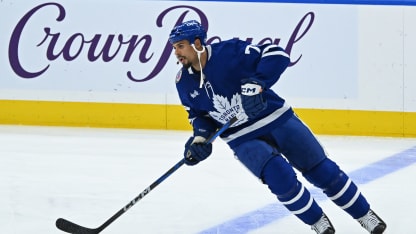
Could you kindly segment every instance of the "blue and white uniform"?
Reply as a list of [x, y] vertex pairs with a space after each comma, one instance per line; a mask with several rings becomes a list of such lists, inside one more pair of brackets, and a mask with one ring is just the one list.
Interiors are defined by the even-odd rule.
[[[191, 68], [180, 70], [177, 76], [176, 85], [182, 102], [189, 114], [189, 119], [194, 128], [218, 128], [234, 117], [239, 115], [239, 121], [220, 136], [233, 148], [246, 140], [262, 136], [276, 126], [287, 120], [293, 113], [292, 109], [286, 104], [284, 99], [278, 96], [270, 87], [276, 83], [290, 62], [289, 56], [279, 47], [275, 45], [254, 46], [244, 41], [234, 39], [207, 46], [208, 60], [203, 70], [204, 78], [204, 84], [200, 89], [200, 72], [195, 71]], [[263, 92], [264, 98], [268, 101], [267, 109], [258, 114], [255, 118], [249, 120], [245, 114], [241, 104], [241, 80], [254, 76], [266, 83], [266, 88]], [[210, 117], [208, 122], [206, 116]]]
[[[235, 116], [239, 119], [220, 136], [230, 147], [242, 163], [256, 176], [261, 179], [287, 208], [304, 222], [311, 225], [318, 221], [324, 212], [311, 196], [309, 192], [298, 179], [293, 167], [297, 168], [309, 182], [320, 188], [338, 205], [355, 218], [363, 217], [369, 210], [369, 205], [356, 186], [340, 168], [331, 160], [327, 156], [323, 148], [310, 130], [294, 113], [291, 107], [278, 95], [271, 88], [279, 79], [290, 63], [289, 55], [281, 48], [274, 44], [254, 45], [237, 39], [233, 39], [205, 46], [207, 53], [207, 61], [201, 72], [197, 71], [192, 68], [181, 68], [176, 77], [176, 86], [181, 101], [188, 113], [189, 120], [193, 127], [195, 132], [213, 132]], [[252, 118], [248, 118], [242, 107], [241, 81], [248, 78], [254, 78], [264, 84], [262, 95], [268, 107]]]

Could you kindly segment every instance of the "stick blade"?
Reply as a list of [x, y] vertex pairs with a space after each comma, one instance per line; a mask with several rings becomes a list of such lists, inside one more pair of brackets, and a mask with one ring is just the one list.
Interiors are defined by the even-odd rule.
[[62, 218], [58, 218], [56, 221], [56, 227], [61, 230], [68, 233], [77, 234], [98, 234], [100, 231], [97, 229], [93, 229], [84, 227], [67, 220]]

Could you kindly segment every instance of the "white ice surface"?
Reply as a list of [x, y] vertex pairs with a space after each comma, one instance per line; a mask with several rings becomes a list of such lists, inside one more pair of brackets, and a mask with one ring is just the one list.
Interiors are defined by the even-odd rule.
[[[185, 131], [165, 131], [19, 126], [0, 126], [0, 234], [56, 234], [63, 233], [55, 227], [55, 219], [62, 217], [84, 226], [94, 228], [100, 225], [139, 194], [147, 187], [181, 159], [184, 144], [190, 133]], [[108, 234], [167, 233], [171, 234], [214, 233], [222, 234], [245, 233], [267, 234], [276, 233], [292, 234], [313, 233], [310, 228], [291, 215], [280, 215], [276, 221], [263, 226], [261, 217], [268, 215], [269, 210], [263, 208], [275, 204], [280, 207], [273, 194], [233, 157], [231, 150], [220, 139], [214, 142], [214, 154], [205, 161], [194, 167], [183, 166], [164, 181], [102, 232]], [[413, 160], [409, 165], [365, 184], [359, 185], [360, 190], [368, 199], [372, 207], [388, 224], [387, 234], [407, 234], [416, 233], [413, 223], [416, 217], [416, 165]], [[406, 138], [318, 136], [332, 158], [348, 173], [416, 146], [416, 138]], [[339, 234], [367, 233], [354, 220], [328, 200], [318, 201], [331, 220]], [[253, 223], [258, 222], [258, 227], [248, 229], [233, 222], [234, 229], [222, 230], [221, 225], [246, 216]], [[255, 212], [253, 217], [246, 215]], [[306, 182], [305, 186], [312, 189]]]

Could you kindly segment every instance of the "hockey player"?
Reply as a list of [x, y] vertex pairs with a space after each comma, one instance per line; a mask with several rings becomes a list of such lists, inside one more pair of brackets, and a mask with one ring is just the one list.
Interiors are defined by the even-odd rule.
[[190, 20], [174, 27], [170, 34], [169, 39], [179, 63], [183, 65], [176, 77], [176, 86], [181, 101], [188, 113], [189, 120], [193, 128], [193, 134], [185, 144], [184, 158], [186, 165], [195, 165], [207, 158], [212, 153], [212, 143], [207, 144], [203, 142], [218, 128], [234, 117], [239, 118], [221, 136], [242, 163], [246, 167], [263, 182], [284, 206], [318, 234], [333, 234], [335, 230], [329, 219], [307, 190], [297, 178], [294, 167], [311, 183], [322, 190], [333, 202], [359, 222], [371, 234], [382, 234], [386, 228], [386, 224], [374, 213], [366, 199], [359, 191], [356, 185], [338, 165], [330, 159], [312, 132], [296, 115], [289, 104], [274, 92], [271, 88], [278, 80], [289, 64], [290, 60], [289, 55], [281, 48], [274, 44], [254, 45], [237, 39], [233, 39], [209, 45], [206, 44], [206, 31], [198, 21]]

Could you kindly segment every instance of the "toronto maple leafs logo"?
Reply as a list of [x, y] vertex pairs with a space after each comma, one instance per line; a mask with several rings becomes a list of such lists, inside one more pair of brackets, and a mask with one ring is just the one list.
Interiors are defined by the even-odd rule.
[[224, 124], [234, 117], [238, 115], [238, 121], [237, 121], [231, 126], [236, 126], [241, 124], [247, 121], [248, 120], [248, 116], [244, 113], [241, 102], [241, 98], [240, 94], [236, 93], [232, 97], [230, 101], [225, 97], [220, 95], [214, 94], [213, 97], [213, 101], [214, 107], [217, 111], [211, 111], [210, 110], [209, 115], [216, 120], [221, 123]]

